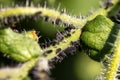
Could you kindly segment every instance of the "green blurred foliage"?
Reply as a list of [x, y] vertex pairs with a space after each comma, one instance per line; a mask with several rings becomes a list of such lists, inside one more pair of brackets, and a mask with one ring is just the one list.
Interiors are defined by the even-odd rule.
[[57, 8], [59, 4], [60, 6], [61, 11], [62, 9], [66, 9], [68, 13], [79, 16], [79, 15], [83, 14], [81, 15], [86, 15], [87, 14], [92, 10], [96, 9], [100, 6], [98, 6], [100, 1], [98, 0], [56, 0], [55, 5], [53, 5]]
[[74, 66], [76, 77], [77, 75], [78, 80], [95, 80], [96, 76], [98, 76], [100, 74], [104, 67], [102, 63], [92, 60], [88, 55], [87, 56], [85, 52], [77, 52], [78, 55], [77, 56], [74, 61], [75, 66]]
[[8, 0], [10, 1], [6, 0], [0, 0], [0, 5], [5, 6], [13, 5], [12, 4], [13, 1], [14, 3], [14, 0]]

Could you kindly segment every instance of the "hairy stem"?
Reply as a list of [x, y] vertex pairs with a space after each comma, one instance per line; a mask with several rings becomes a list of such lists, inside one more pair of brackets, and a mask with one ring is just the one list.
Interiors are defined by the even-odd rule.
[[41, 13], [39, 14], [43, 17], [48, 16], [51, 20], [52, 21], [56, 21], [58, 19], [64, 24], [65, 23], [69, 25], [71, 25], [71, 24], [76, 27], [78, 28], [82, 28], [86, 23], [88, 21], [89, 21], [93, 19], [98, 15], [106, 15], [107, 13], [105, 9], [103, 8], [101, 8], [95, 11], [89, 16], [83, 19], [82, 18], [78, 18], [70, 16], [65, 13], [63, 13], [56, 11], [52, 9], [45, 8], [39, 7], [40, 8], [32, 7], [18, 7], [16, 8], [9, 8], [5, 10], [6, 9], [1, 9], [0, 14], [0, 18], [2, 18], [17, 15], [15, 16], [24, 15], [33, 15], [39, 13]]
[[[52, 45], [49, 47], [43, 50], [43, 52], [48, 52], [46, 51], [51, 50], [53, 51], [49, 54], [47, 54], [49, 55], [45, 57], [49, 60], [50, 60], [60, 54], [59, 53], [58, 51], [57, 53], [57, 49], [61, 49], [60, 52], [66, 49], [72, 45], [72, 42], [78, 41], [80, 37], [81, 31], [80, 29], [73, 29], [72, 31], [71, 29], [70, 35], [72, 36], [68, 37], [64, 37], [64, 39], [60, 42], [57, 44], [53, 46]], [[73, 34], [73, 32], [74, 32], [74, 33]]]
[[[120, 60], [120, 39], [119, 35], [116, 43], [115, 48], [113, 55], [111, 59], [111, 62], [106, 74], [105, 79], [106, 80], [117, 80], [115, 79], [117, 71], [119, 66]], [[120, 34], [120, 32], [118, 33]]]

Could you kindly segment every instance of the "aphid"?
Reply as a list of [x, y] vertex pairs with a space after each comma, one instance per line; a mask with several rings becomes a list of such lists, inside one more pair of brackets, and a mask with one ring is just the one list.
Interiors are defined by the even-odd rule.
[[43, 13], [40, 11], [37, 12], [33, 15], [38, 16], [39, 16]]
[[60, 53], [61, 52], [61, 48], [58, 48], [56, 51], [56, 53]]
[[110, 1], [112, 0], [107, 0], [105, 4], [105, 9], [107, 9], [113, 5], [114, 4]]
[[51, 40], [51, 44], [54, 46], [59, 42], [57, 40], [53, 40], [52, 42]]
[[62, 41], [64, 39], [64, 35], [62, 34], [58, 31], [56, 34], [56, 38], [58, 41]]
[[63, 51], [65, 52], [63, 53], [70, 54], [74, 54], [76, 51], [77, 50], [75, 46], [71, 46], [69, 47]]
[[47, 54], [49, 54], [53, 51], [51, 50], [46, 51]]
[[55, 24], [58, 25], [61, 23], [61, 19], [57, 18], [55, 21]]
[[49, 21], [49, 17], [47, 16], [45, 16], [45, 20], [46, 22]]
[[65, 37], [70, 37], [72, 35], [68, 33]]

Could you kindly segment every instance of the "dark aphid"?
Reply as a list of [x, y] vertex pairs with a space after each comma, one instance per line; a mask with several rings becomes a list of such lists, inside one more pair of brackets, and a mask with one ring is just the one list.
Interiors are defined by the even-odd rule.
[[4, 18], [0, 21], [5, 25], [3, 26], [9, 26], [15, 28], [16, 27], [15, 24], [16, 18], [15, 20], [13, 16], [9, 16]]
[[51, 43], [54, 47], [58, 42], [58, 41], [54, 39], [55, 40], [51, 41]]
[[74, 29], [76, 28], [72, 25], [69, 25], [69, 27], [66, 27], [65, 30], [66, 31], [70, 32], [72, 28], [73, 29]]
[[44, 43], [40, 43], [41, 48], [44, 49], [46, 48], [46, 44]]
[[68, 47], [68, 48], [64, 50], [64, 53], [68, 54], [72, 54], [76, 52], [76, 50], [77, 50], [75, 46], [72, 46]]
[[66, 53], [63, 52], [65, 51], [61, 51], [58, 55], [59, 56], [55, 59], [57, 60], [53, 60], [56, 62], [60, 62], [66, 57]]
[[80, 41], [78, 40], [79, 41], [71, 42], [71, 46], [67, 48], [64, 50], [62, 51], [67, 54], [72, 54], [76, 52], [77, 48], [79, 48], [80, 44]]
[[71, 46], [65, 49], [66, 50], [61, 50], [61, 48], [58, 48], [56, 51], [57, 55], [58, 53], [57, 57], [54, 58], [50, 61], [55, 62], [61, 62], [62, 61], [64, 57], [66, 57], [67, 54], [74, 54], [79, 46], [80, 44], [79, 39], [78, 41], [72, 42], [71, 41]]
[[79, 40], [77, 41], [71, 42], [71, 45], [75, 45], [73, 46], [78, 47], [80, 46], [80, 41]]
[[45, 16], [45, 21], [48, 22], [49, 20], [49, 16]]
[[58, 31], [56, 34], [56, 38], [58, 42], [62, 41], [64, 39], [64, 35], [60, 34], [62, 33]]
[[71, 29], [75, 29], [75, 26], [72, 24], [63, 23], [64, 26], [66, 26], [66, 28], [65, 30], [69, 29], [67, 30]]
[[58, 25], [61, 23], [61, 19], [57, 18], [55, 21], [55, 24]]
[[67, 23], [63, 23], [64, 26], [68, 26], [68, 24]]
[[68, 38], [69, 37], [72, 35], [68, 32], [70, 31], [65, 31], [64, 33], [64, 37]]
[[35, 21], [39, 19], [40, 18], [42, 18], [41, 14], [43, 13], [40, 11], [38, 12], [36, 12], [33, 16], [33, 20], [35, 20]]
[[58, 60], [58, 57], [55, 57], [50, 60], [51, 63], [56, 62], [57, 64]]
[[44, 49], [47, 47], [51, 47], [49, 46], [53, 45], [57, 44], [52, 41], [47, 41], [49, 42], [46, 41], [41, 43], [40, 44], [41, 48]]
[[64, 57], [62, 58], [66, 57], [66, 53], [63, 51], [61, 51], [58, 56], [60, 57]]
[[107, 9], [113, 5], [114, 4], [110, 1], [112, 0], [107, 0], [105, 4], [105, 9]]
[[20, 20], [19, 17], [20, 16], [7, 16], [9, 17], [4, 17], [3, 20], [2, 20], [5, 25], [12, 26], [14, 24], [16, 23], [14, 22], [18, 22]]
[[51, 40], [50, 42], [46, 42], [48, 43], [46, 44], [48, 48], [51, 44]]
[[54, 19], [53, 21], [51, 21], [52, 24], [56, 24], [55, 23]]
[[56, 53], [60, 53], [62, 49], [60, 48], [59, 47], [56, 51]]
[[61, 56], [59, 53], [58, 57], [56, 57], [52, 59], [52, 63], [53, 63], [56, 62], [54, 63], [61, 62], [63, 60], [64, 56]]
[[53, 50], [47, 50], [46, 53], [48, 54], [52, 53]]
[[74, 27], [73, 24], [70, 24], [68, 27], [72, 29], [75, 29], [75, 25]]
[[58, 48], [56, 51], [56, 52], [58, 55], [50, 60], [51, 63], [52, 61], [52, 65], [55, 61], [55, 63], [60, 62], [64, 59], [64, 56], [65, 58], [67, 54], [66, 54], [63, 49], [63, 52], [61, 48]]
[[69, 33], [64, 37], [70, 37], [72, 35]]
[[40, 43], [40, 46], [44, 49], [47, 47], [51, 46], [50, 45], [54, 46], [58, 43], [57, 40], [53, 39], [55, 40], [45, 43], [46, 42]]
[[33, 15], [36, 15], [37, 16], [42, 14], [42, 12], [40, 11], [38, 12], [37, 12]]

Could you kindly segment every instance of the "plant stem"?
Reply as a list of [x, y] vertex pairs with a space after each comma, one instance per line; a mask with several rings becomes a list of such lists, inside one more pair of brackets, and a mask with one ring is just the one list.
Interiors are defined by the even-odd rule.
[[[106, 74], [105, 79], [106, 80], [117, 80], [115, 79], [117, 72], [120, 62], [120, 39], [119, 35], [117, 40], [115, 49], [113, 55], [111, 59], [111, 62]], [[120, 32], [118, 33], [120, 34]]]

